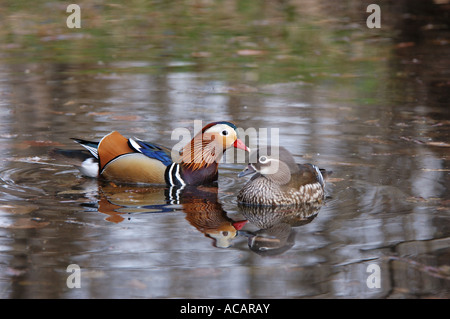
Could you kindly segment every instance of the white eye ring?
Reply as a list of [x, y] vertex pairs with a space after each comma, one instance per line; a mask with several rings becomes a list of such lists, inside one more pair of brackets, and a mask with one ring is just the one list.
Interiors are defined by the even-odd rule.
[[229, 135], [229, 131], [227, 130], [223, 130], [220, 134], [223, 136], [225, 136]]
[[263, 164], [267, 162], [268, 160], [266, 156], [262, 156], [259, 158], [259, 162]]

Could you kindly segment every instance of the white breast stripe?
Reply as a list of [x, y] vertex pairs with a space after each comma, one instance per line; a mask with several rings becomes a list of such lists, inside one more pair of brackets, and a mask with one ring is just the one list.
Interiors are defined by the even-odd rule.
[[172, 171], [175, 164], [176, 166], [176, 163], [172, 163], [174, 164], [171, 164], [168, 174], [170, 185], [174, 185], [172, 177]]
[[176, 175], [175, 173], [175, 175], [177, 179], [181, 184], [183, 186], [187, 185], [186, 184], [183, 180], [180, 175], [180, 165], [175, 164], [177, 165]]

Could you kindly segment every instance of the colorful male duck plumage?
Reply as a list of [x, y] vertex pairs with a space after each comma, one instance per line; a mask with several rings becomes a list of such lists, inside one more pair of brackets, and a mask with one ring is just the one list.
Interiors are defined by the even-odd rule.
[[250, 174], [256, 173], [240, 191], [237, 198], [239, 203], [250, 205], [272, 206], [285, 205], [296, 205], [304, 203], [321, 202], [324, 198], [325, 176], [330, 173], [320, 169], [316, 166], [311, 164], [297, 164], [290, 152], [283, 147], [279, 147], [279, 151], [269, 156], [264, 155], [260, 156], [259, 150], [250, 154], [250, 162], [247, 168], [238, 175], [241, 177]]
[[78, 167], [84, 175], [92, 177], [100, 177], [113, 181], [123, 183], [132, 183], [180, 185], [200, 185], [214, 183], [218, 178], [218, 163], [226, 149], [233, 147], [247, 151], [250, 151], [243, 142], [237, 138], [237, 128], [233, 123], [222, 121], [208, 124], [183, 148], [179, 154], [173, 155], [170, 149], [155, 143], [147, 142], [134, 138], [127, 138], [114, 131], [103, 137], [99, 142], [95, 142], [78, 139], [73, 139], [87, 149], [89, 153], [81, 151], [69, 151], [59, 150], [55, 153], [69, 157], [77, 157], [82, 160]]

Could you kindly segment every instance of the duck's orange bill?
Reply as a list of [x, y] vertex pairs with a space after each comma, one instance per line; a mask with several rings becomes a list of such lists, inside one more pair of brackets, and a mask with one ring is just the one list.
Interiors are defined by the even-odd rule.
[[250, 152], [250, 150], [240, 139], [236, 139], [236, 140], [233, 145], [234, 145], [235, 148], [241, 149], [245, 151]]

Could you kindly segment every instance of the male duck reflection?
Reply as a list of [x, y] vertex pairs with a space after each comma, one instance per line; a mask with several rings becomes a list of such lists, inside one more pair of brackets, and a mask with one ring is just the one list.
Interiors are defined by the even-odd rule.
[[182, 192], [180, 196], [180, 200], [188, 222], [207, 237], [213, 239], [215, 247], [222, 248], [227, 248], [232, 245], [232, 241], [237, 235], [239, 230], [246, 224], [246, 220], [235, 221], [228, 217], [227, 212], [223, 209], [221, 204], [218, 199], [218, 187], [201, 187], [186, 187]]
[[[241, 177], [250, 174], [256, 173], [244, 187], [240, 191], [237, 198], [238, 202], [250, 205], [265, 205], [269, 206], [288, 205], [295, 205], [303, 203], [316, 202], [322, 202], [324, 195], [325, 179], [330, 173], [311, 164], [297, 164], [290, 152], [283, 147], [279, 147], [278, 152], [273, 152], [270, 156], [260, 155], [260, 150], [253, 152], [250, 156], [250, 160], [247, 168], [238, 175]], [[271, 151], [275, 151], [274, 147]]]
[[236, 126], [232, 123], [224, 121], [209, 123], [180, 151], [179, 158], [172, 158], [170, 149], [157, 144], [131, 138], [127, 139], [119, 133], [114, 131], [104, 137], [98, 143], [79, 139], [73, 139], [89, 151], [56, 150], [52, 153], [79, 160], [77, 165], [82, 174], [91, 177], [102, 177], [108, 180], [121, 183], [134, 183], [180, 185], [206, 185], [218, 180], [218, 163], [225, 151], [231, 147], [249, 151], [247, 147], [237, 136]]
[[218, 188], [215, 186], [174, 186], [169, 188], [154, 186], [142, 187], [126, 185], [114, 185], [111, 183], [105, 183], [100, 189], [100, 199], [98, 202], [98, 211], [109, 216], [105, 220], [116, 223], [123, 222], [126, 218], [130, 219], [133, 214], [153, 213], [168, 213], [182, 210], [185, 214], [185, 219], [193, 226], [207, 237], [212, 239], [214, 247], [223, 248], [229, 248], [232, 244], [232, 240], [236, 237], [238, 232], [245, 224], [246, 220], [235, 221], [228, 217], [226, 211], [222, 208], [222, 204], [218, 200]]

